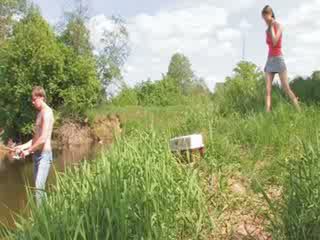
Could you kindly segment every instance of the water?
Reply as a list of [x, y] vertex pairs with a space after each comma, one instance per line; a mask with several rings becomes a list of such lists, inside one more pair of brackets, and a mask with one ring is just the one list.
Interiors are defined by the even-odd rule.
[[[34, 187], [33, 172], [33, 164], [32, 160], [25, 160], [12, 162], [6, 159], [0, 159], [0, 222], [8, 226], [14, 226], [14, 216], [24, 214], [27, 209], [27, 203], [28, 201], [26, 191], [26, 186]], [[58, 149], [54, 150], [54, 163], [48, 180], [48, 184], [54, 184], [55, 180], [54, 174], [55, 170], [58, 172], [63, 172], [65, 168], [79, 165], [84, 160], [92, 160], [101, 150], [101, 145], [80, 145], [82, 146], [59, 150]]]

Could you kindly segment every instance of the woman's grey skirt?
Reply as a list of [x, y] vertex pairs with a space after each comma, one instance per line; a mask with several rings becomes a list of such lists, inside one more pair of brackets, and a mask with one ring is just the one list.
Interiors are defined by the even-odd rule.
[[275, 57], [268, 57], [267, 63], [266, 64], [264, 70], [267, 73], [281, 73], [286, 71], [287, 69], [283, 56], [279, 56]]

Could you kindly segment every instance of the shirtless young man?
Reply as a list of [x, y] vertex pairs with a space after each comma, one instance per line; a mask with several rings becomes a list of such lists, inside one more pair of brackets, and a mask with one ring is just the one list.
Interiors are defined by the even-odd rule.
[[21, 158], [24, 158], [32, 154], [34, 162], [34, 173], [36, 192], [36, 201], [39, 206], [41, 202], [45, 195], [45, 188], [47, 177], [48, 177], [53, 158], [52, 155], [51, 139], [53, 126], [54, 122], [54, 118], [52, 109], [46, 104], [46, 96], [45, 92], [43, 88], [38, 86], [33, 88], [32, 93], [32, 103], [38, 112], [36, 120], [35, 129], [33, 139], [26, 143], [22, 145], [15, 147], [15, 151], [19, 153]]

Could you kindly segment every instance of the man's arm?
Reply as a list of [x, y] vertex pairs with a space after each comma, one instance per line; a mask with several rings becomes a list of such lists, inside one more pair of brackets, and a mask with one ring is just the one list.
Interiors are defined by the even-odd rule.
[[19, 145], [15, 147], [14, 148], [15, 152], [16, 150], [20, 151], [23, 151], [31, 147], [32, 143], [32, 140], [28, 141], [27, 143], [20, 145]]

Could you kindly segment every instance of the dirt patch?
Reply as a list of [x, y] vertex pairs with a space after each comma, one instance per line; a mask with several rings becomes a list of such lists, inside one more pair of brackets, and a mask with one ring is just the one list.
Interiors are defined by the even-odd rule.
[[111, 115], [107, 117], [98, 118], [94, 120], [91, 131], [94, 141], [102, 143], [110, 143], [112, 142], [114, 138], [118, 137], [121, 133], [122, 132], [120, 119], [119, 116], [115, 115]]
[[[12, 158], [14, 158], [14, 154], [13, 152], [9, 152], [6, 150], [2, 148], [0, 148], [0, 160], [4, 160], [7, 159], [11, 161], [15, 160]], [[9, 139], [6, 145], [2, 142], [0, 142], [1, 146], [6, 147], [13, 148], [17, 145], [11, 140], [13, 139]]]
[[[270, 223], [264, 215], [269, 211], [267, 204], [262, 195], [252, 191], [250, 179], [237, 172], [231, 172], [233, 173], [215, 174], [204, 177], [203, 188], [207, 197], [208, 209], [212, 221], [215, 227], [212, 230], [208, 235], [207, 239], [214, 240], [248, 240], [268, 240], [272, 239], [270, 234], [267, 229]], [[279, 189], [273, 187], [267, 194], [273, 199], [274, 197], [279, 195]]]
[[261, 218], [256, 218], [253, 216], [242, 216], [242, 218], [243, 222], [237, 225], [234, 232], [231, 235], [231, 239], [236, 240], [252, 239], [257, 240], [270, 240], [272, 239], [270, 235], [271, 234], [266, 233], [266, 232], [263, 226], [265, 223], [263, 219]]
[[66, 121], [55, 131], [54, 136], [54, 141], [55, 145], [62, 145], [66, 146], [77, 145], [88, 144], [92, 142], [93, 141], [90, 128], [87, 124], [83, 124], [71, 121]]
[[56, 147], [61, 146], [71, 146], [89, 144], [96, 142], [109, 144], [113, 141], [115, 137], [121, 135], [121, 125], [119, 117], [115, 115], [111, 115], [106, 117], [100, 117], [90, 124], [86, 121], [81, 123], [72, 121], [65, 121], [58, 129], [54, 131], [54, 144]]
[[247, 194], [248, 184], [245, 178], [237, 177], [232, 177], [228, 179], [228, 186], [231, 192], [235, 194], [241, 195], [245, 195]]

